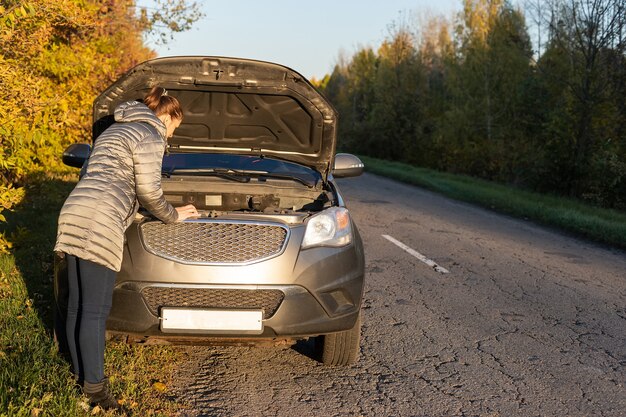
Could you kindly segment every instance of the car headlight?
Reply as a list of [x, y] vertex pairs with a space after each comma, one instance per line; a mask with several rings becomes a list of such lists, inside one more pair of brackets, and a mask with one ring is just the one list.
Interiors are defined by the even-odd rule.
[[348, 210], [342, 207], [332, 207], [311, 217], [308, 222], [302, 244], [302, 248], [306, 248], [314, 246], [333, 246], [335, 247], [344, 246], [352, 242], [352, 237], [351, 224]]

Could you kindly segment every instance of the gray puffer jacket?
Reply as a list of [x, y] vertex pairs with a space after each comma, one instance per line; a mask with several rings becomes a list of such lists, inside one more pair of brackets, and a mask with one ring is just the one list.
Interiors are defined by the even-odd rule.
[[114, 113], [116, 123], [111, 126], [97, 138], [84, 174], [65, 202], [59, 216], [55, 251], [66, 253], [104, 266], [116, 271], [120, 271], [122, 258], [125, 231], [132, 222], [140, 204], [156, 217], [166, 223], [176, 222], [178, 215], [176, 211], [165, 199], [161, 187], [161, 170], [166, 141], [166, 128], [150, 109], [142, 103], [133, 101], [121, 104]]

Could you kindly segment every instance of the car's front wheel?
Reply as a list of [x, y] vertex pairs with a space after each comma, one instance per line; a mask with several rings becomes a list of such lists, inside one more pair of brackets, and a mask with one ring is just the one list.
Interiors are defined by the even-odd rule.
[[358, 359], [360, 351], [361, 317], [359, 314], [355, 323], [351, 329], [341, 332], [318, 336], [316, 342], [320, 350], [322, 363], [326, 365], [343, 366], [354, 364]]

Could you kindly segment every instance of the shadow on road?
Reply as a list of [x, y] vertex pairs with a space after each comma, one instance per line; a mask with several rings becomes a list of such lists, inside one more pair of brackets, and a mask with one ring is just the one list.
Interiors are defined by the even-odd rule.
[[319, 347], [314, 338], [309, 338], [305, 340], [299, 340], [291, 348], [300, 354], [318, 362], [320, 362], [321, 354]]

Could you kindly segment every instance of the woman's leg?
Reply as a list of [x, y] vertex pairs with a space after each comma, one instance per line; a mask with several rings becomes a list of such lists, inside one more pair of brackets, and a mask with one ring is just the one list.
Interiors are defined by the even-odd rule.
[[82, 367], [79, 362], [77, 342], [78, 338], [78, 331], [77, 320], [78, 316], [80, 292], [78, 274], [78, 261], [76, 257], [66, 254], [65, 257], [67, 263], [68, 275], [68, 294], [66, 318], [66, 325], [65, 329], [68, 344], [68, 348], [72, 362], [72, 371], [79, 378], [79, 383], [83, 383], [83, 376], [81, 372]]
[[80, 381], [95, 384], [101, 383], [105, 379], [104, 370], [105, 324], [111, 308], [113, 290], [115, 282], [116, 272], [101, 265], [68, 255], [68, 279], [69, 293], [67, 319], [66, 321], [68, 342], [74, 370]]

